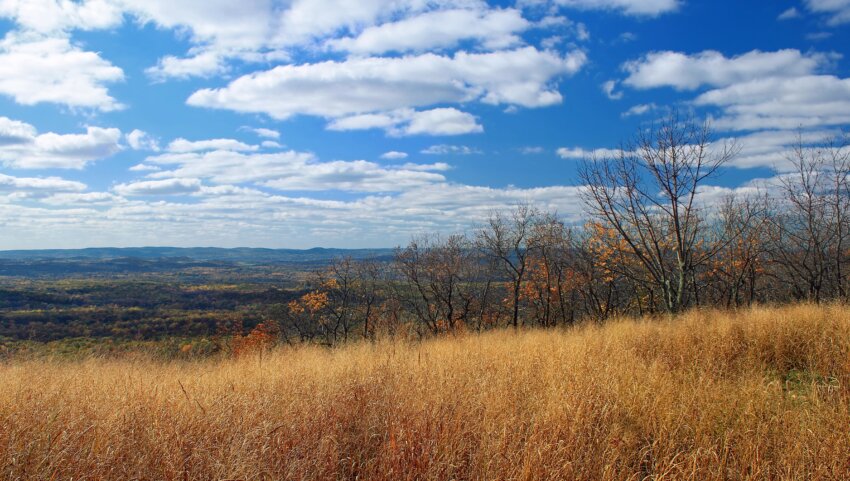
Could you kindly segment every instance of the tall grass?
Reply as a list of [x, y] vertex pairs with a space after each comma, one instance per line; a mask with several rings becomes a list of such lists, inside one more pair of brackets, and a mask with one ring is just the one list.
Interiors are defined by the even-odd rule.
[[148, 360], [10, 361], [0, 366], [0, 479], [194, 479], [356, 479], [369, 480], [444, 479], [494, 480], [789, 479], [850, 479], [850, 308], [798, 306], [731, 313], [702, 310], [671, 320], [629, 320], [562, 331], [497, 332], [440, 339], [419, 344], [398, 342], [354, 345], [334, 350], [307, 347], [278, 350], [261, 356], [189, 362], [167, 362]]

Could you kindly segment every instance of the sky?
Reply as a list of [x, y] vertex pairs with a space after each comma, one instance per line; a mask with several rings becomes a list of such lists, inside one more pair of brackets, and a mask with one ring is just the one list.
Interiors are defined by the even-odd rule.
[[0, 249], [74, 248], [102, 246], [393, 247], [425, 232], [450, 233], [472, 229], [493, 212], [526, 202], [558, 214], [569, 223], [582, 222], [578, 165], [591, 155], [603, 156], [674, 109], [711, 122], [717, 140], [735, 139], [742, 151], [700, 193], [707, 199], [744, 192], [783, 173], [786, 153], [793, 141], [816, 142], [850, 127], [850, 0], [242, 0], [0, 0]]

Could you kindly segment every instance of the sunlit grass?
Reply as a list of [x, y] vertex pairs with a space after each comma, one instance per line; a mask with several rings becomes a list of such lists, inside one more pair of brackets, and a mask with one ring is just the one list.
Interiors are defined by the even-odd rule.
[[505, 331], [445, 338], [420, 343], [386, 342], [353, 345], [334, 350], [307, 347], [286, 349], [235, 359], [164, 362], [147, 359], [90, 359], [81, 361], [13, 360], [0, 365], [0, 476], [4, 479], [358, 479], [370, 480], [447, 479], [601, 480], [612, 479], [850, 479], [850, 308], [799, 306], [728, 313], [711, 311], [694, 312], [673, 320], [623, 321], [562, 331]]

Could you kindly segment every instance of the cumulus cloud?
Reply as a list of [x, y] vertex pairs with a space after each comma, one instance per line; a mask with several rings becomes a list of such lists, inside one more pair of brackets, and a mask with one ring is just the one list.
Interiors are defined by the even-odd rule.
[[398, 160], [407, 158], [408, 154], [404, 152], [394, 151], [390, 151], [385, 153], [380, 156], [382, 159], [391, 160]]
[[57, 206], [86, 206], [109, 205], [126, 202], [124, 198], [108, 192], [87, 192], [85, 193], [60, 193], [52, 195], [41, 200], [45, 204]]
[[266, 140], [261, 142], [260, 146], [267, 149], [279, 149], [284, 147], [284, 145], [278, 142], [270, 140]]
[[174, 153], [182, 153], [214, 150], [235, 151], [255, 151], [259, 149], [258, 146], [246, 144], [237, 140], [224, 138], [196, 141], [192, 141], [182, 138], [178, 138], [169, 143], [167, 150]]
[[622, 117], [640, 116], [644, 115], [649, 112], [656, 110], [659, 107], [654, 103], [647, 104], [641, 104], [635, 105], [630, 108], [622, 114]]
[[779, 20], [788, 20], [792, 19], [799, 18], [801, 15], [799, 11], [796, 7], [790, 7], [782, 12], [777, 18]]
[[123, 196], [154, 196], [183, 195], [198, 192], [201, 188], [201, 182], [199, 179], [183, 178], [172, 178], [170, 179], [132, 182], [119, 184], [113, 187], [114, 191]]
[[720, 107], [725, 114], [715, 122], [719, 128], [738, 130], [769, 129], [788, 129], [848, 124], [850, 120], [850, 80], [828, 75], [812, 75], [789, 78], [768, 78], [752, 80], [705, 92], [695, 99], [696, 105]]
[[283, 176], [263, 182], [262, 185], [285, 191], [338, 190], [356, 192], [397, 192], [421, 186], [445, 181], [445, 176], [432, 172], [433, 166], [421, 168], [387, 168], [372, 162], [358, 160], [356, 161], [333, 161], [305, 165], [289, 176]]
[[59, 134], [51, 132], [39, 134], [34, 126], [0, 116], [0, 162], [9, 167], [28, 169], [58, 168], [67, 169], [81, 169], [91, 162], [108, 157], [120, 151], [121, 130], [113, 128], [87, 127], [85, 134]]
[[614, 80], [609, 80], [604, 82], [601, 86], [602, 90], [610, 100], [617, 100], [622, 99], [623, 95], [622, 91], [616, 91], [617, 85], [618, 87], [618, 82]]
[[4, 174], [0, 174], [0, 192], [9, 193], [21, 193], [25, 194], [38, 193], [71, 192], [76, 192], [85, 190], [87, 186], [80, 182], [72, 181], [56, 177], [15, 177]]
[[463, 145], [455, 145], [441, 144], [439, 145], [433, 145], [421, 151], [422, 154], [431, 155], [463, 155], [482, 154], [483, 152], [479, 149]]
[[523, 147], [518, 150], [524, 155], [536, 155], [541, 154], [545, 152], [545, 148], [538, 146], [526, 146], [528, 147]]
[[584, 10], [605, 10], [618, 11], [627, 15], [646, 16], [655, 16], [676, 11], [681, 4], [681, 0], [524, 0], [520, 3], [528, 5], [551, 4], [569, 8]]
[[148, 175], [152, 178], [172, 179], [177, 178], [206, 179], [217, 184], [234, 184], [253, 183], [280, 190], [294, 190], [311, 191], [334, 190], [354, 192], [397, 192], [411, 187], [445, 181], [445, 176], [433, 172], [443, 170], [446, 164], [436, 164], [393, 166], [388, 167], [364, 160], [346, 161], [341, 160], [322, 162], [312, 154], [293, 151], [257, 154], [218, 150], [210, 152], [197, 152], [178, 154], [166, 154], [147, 158], [148, 163], [169, 168]]
[[792, 130], [766, 130], [747, 134], [720, 139], [719, 142], [733, 142], [740, 147], [740, 152], [730, 160], [728, 166], [742, 169], [763, 167], [772, 169], [779, 172], [787, 172], [792, 166], [788, 159], [795, 145], [812, 145], [820, 143], [829, 138], [836, 136], [840, 132], [832, 130], [812, 130], [808, 131]]
[[31, 105], [42, 103], [53, 103], [75, 108], [89, 108], [105, 111], [119, 110], [123, 106], [109, 95], [106, 85], [123, 80], [123, 71], [93, 52], [85, 51], [74, 45], [66, 38], [50, 38], [26, 36], [11, 32], [0, 42], [0, 94], [12, 97], [18, 104]]
[[141, 172], [158, 171], [162, 169], [157, 166], [143, 163], [139, 163], [129, 168], [130, 172]]
[[814, 13], [827, 15], [829, 25], [835, 26], [850, 23], [850, 0], [805, 0], [805, 4], [808, 10]]
[[703, 90], [693, 100], [694, 105], [719, 109], [720, 115], [715, 118], [714, 127], [727, 130], [746, 130], [810, 128], [850, 123], [850, 80], [831, 75], [819, 74], [819, 70], [825, 69], [834, 57], [816, 52], [804, 54], [796, 50], [781, 50], [773, 52], [756, 51], [729, 58], [717, 52], [709, 51], [691, 55], [677, 52], [657, 52], [625, 64], [624, 68], [629, 74], [623, 84], [640, 89], [671, 87], [678, 90]]
[[281, 239], [292, 239], [291, 247], [309, 247], [324, 245], [352, 247], [365, 246], [390, 246], [406, 243], [412, 235], [427, 232], [449, 233], [467, 229], [484, 221], [492, 211], [511, 208], [519, 202], [528, 202], [540, 208], [558, 212], [569, 220], [578, 220], [580, 213], [579, 188], [558, 186], [526, 189], [510, 187], [498, 188], [440, 183], [415, 187], [398, 194], [378, 194], [346, 200], [323, 200], [306, 197], [271, 194], [257, 189], [229, 186], [201, 187], [185, 196], [162, 199], [138, 195], [128, 200], [119, 195], [92, 195], [89, 204], [82, 199], [67, 198], [64, 207], [55, 199], [50, 201], [50, 208], [19, 204], [10, 209], [0, 208], [0, 222], [21, 232], [13, 239], [6, 238], [3, 247], [81, 247], [92, 243], [110, 245], [168, 244], [182, 246], [195, 246], [199, 237], [214, 245], [231, 246], [244, 245], [248, 238], [253, 245], [278, 247]]
[[334, 120], [327, 125], [329, 130], [362, 130], [378, 128], [383, 129], [392, 136], [433, 135], [449, 136], [483, 132], [483, 128], [471, 114], [452, 108], [440, 108], [424, 111], [415, 111], [411, 109], [403, 109], [385, 113], [355, 115]]
[[[178, 2], [162, 0], [83, 0], [76, 2], [61, 0], [4, 0], [0, 5], [0, 17], [10, 18], [23, 30], [56, 36], [75, 30], [89, 30], [118, 27], [126, 18], [176, 32], [191, 43], [185, 55], [167, 55], [146, 71], [155, 80], [217, 75], [228, 71], [230, 61], [261, 62], [288, 60], [293, 49], [321, 47], [360, 55], [421, 51], [453, 47], [462, 42], [474, 42], [476, 50], [495, 50], [522, 44], [518, 34], [532, 26], [517, 8], [495, 8], [480, 0], [442, 0], [436, 3], [417, 0], [369, 0], [342, 3], [338, 0], [260, 0], [238, 5], [229, 0], [185, 0]], [[630, 3], [626, 0], [609, 0], [609, 3]]]
[[829, 61], [829, 57], [822, 54], [804, 54], [794, 48], [772, 52], [764, 52], [756, 50], [730, 58], [716, 51], [706, 51], [691, 55], [678, 52], [667, 51], [651, 53], [638, 60], [627, 62], [623, 67], [629, 74], [624, 83], [629, 86], [640, 89], [645, 89], [665, 86], [681, 90], [694, 90], [704, 85], [713, 86], [726, 86], [745, 81], [770, 77], [794, 77], [810, 74], [822, 67]]
[[281, 135], [279, 131], [271, 129], [265, 128], [248, 128], [258, 136], [262, 138], [271, 139], [279, 139]]
[[484, 130], [473, 115], [453, 108], [440, 108], [417, 113], [412, 118], [409, 123], [404, 129], [405, 135], [417, 135], [421, 134], [434, 135], [457, 135], [473, 133], [482, 133]]
[[160, 150], [159, 141], [146, 132], [138, 129], [135, 129], [126, 135], [127, 142], [131, 149], [136, 150], [147, 150], [156, 152]]
[[6, 117], [0, 117], [0, 148], [8, 145], [25, 144], [30, 142], [36, 137], [37, 132], [34, 126], [20, 121], [10, 119]]
[[529, 28], [531, 24], [524, 18], [518, 9], [480, 9], [456, 9], [428, 12], [420, 15], [366, 28], [355, 37], [344, 37], [330, 40], [326, 44], [329, 48], [361, 55], [395, 52], [404, 53], [449, 48], [465, 40], [474, 40], [489, 48], [500, 49], [523, 43], [517, 34]]
[[225, 57], [223, 57], [221, 53], [212, 51], [204, 51], [190, 57], [179, 57], [171, 55], [160, 58], [155, 66], [150, 67], [145, 70], [146, 74], [154, 80], [158, 82], [163, 82], [170, 78], [183, 79], [194, 77], [208, 78], [226, 73], [228, 69]]
[[479, 54], [459, 52], [451, 56], [428, 54], [395, 58], [362, 58], [298, 65], [287, 65], [237, 78], [224, 88], [198, 90], [186, 101], [193, 106], [226, 109], [242, 112], [265, 113], [279, 120], [300, 114], [332, 118], [447, 103], [478, 101], [494, 105], [503, 104], [538, 107], [560, 103], [563, 97], [551, 83], [560, 76], [575, 73], [584, 65], [586, 57], [582, 51], [574, 51], [563, 57], [555, 53], [527, 47], [518, 49]]
[[575, 147], [571, 148], [567, 147], [563, 147], [556, 150], [557, 155], [563, 159], [602, 159], [615, 157], [620, 155], [621, 151], [617, 149], [600, 148], [587, 150], [579, 147]]
[[54, 0], [3, 0], [0, 4], [0, 17], [10, 18], [25, 29], [45, 34], [58, 33], [70, 29], [90, 30], [116, 27], [122, 22], [122, 10], [119, 3], [105, 0], [60, 1]]

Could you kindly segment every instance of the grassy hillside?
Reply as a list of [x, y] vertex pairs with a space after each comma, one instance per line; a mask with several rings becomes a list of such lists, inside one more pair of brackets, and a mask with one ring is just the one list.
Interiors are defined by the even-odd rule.
[[0, 479], [347, 479], [390, 480], [417, 479], [632, 480], [649, 479], [847, 479], [850, 474], [850, 308], [801, 306], [734, 313], [694, 312], [674, 320], [624, 321], [563, 331], [496, 332], [439, 339], [422, 343], [393, 342], [353, 345], [338, 349], [290, 348], [239, 358], [165, 363], [144, 359], [65, 361], [7, 361], [0, 366]]

